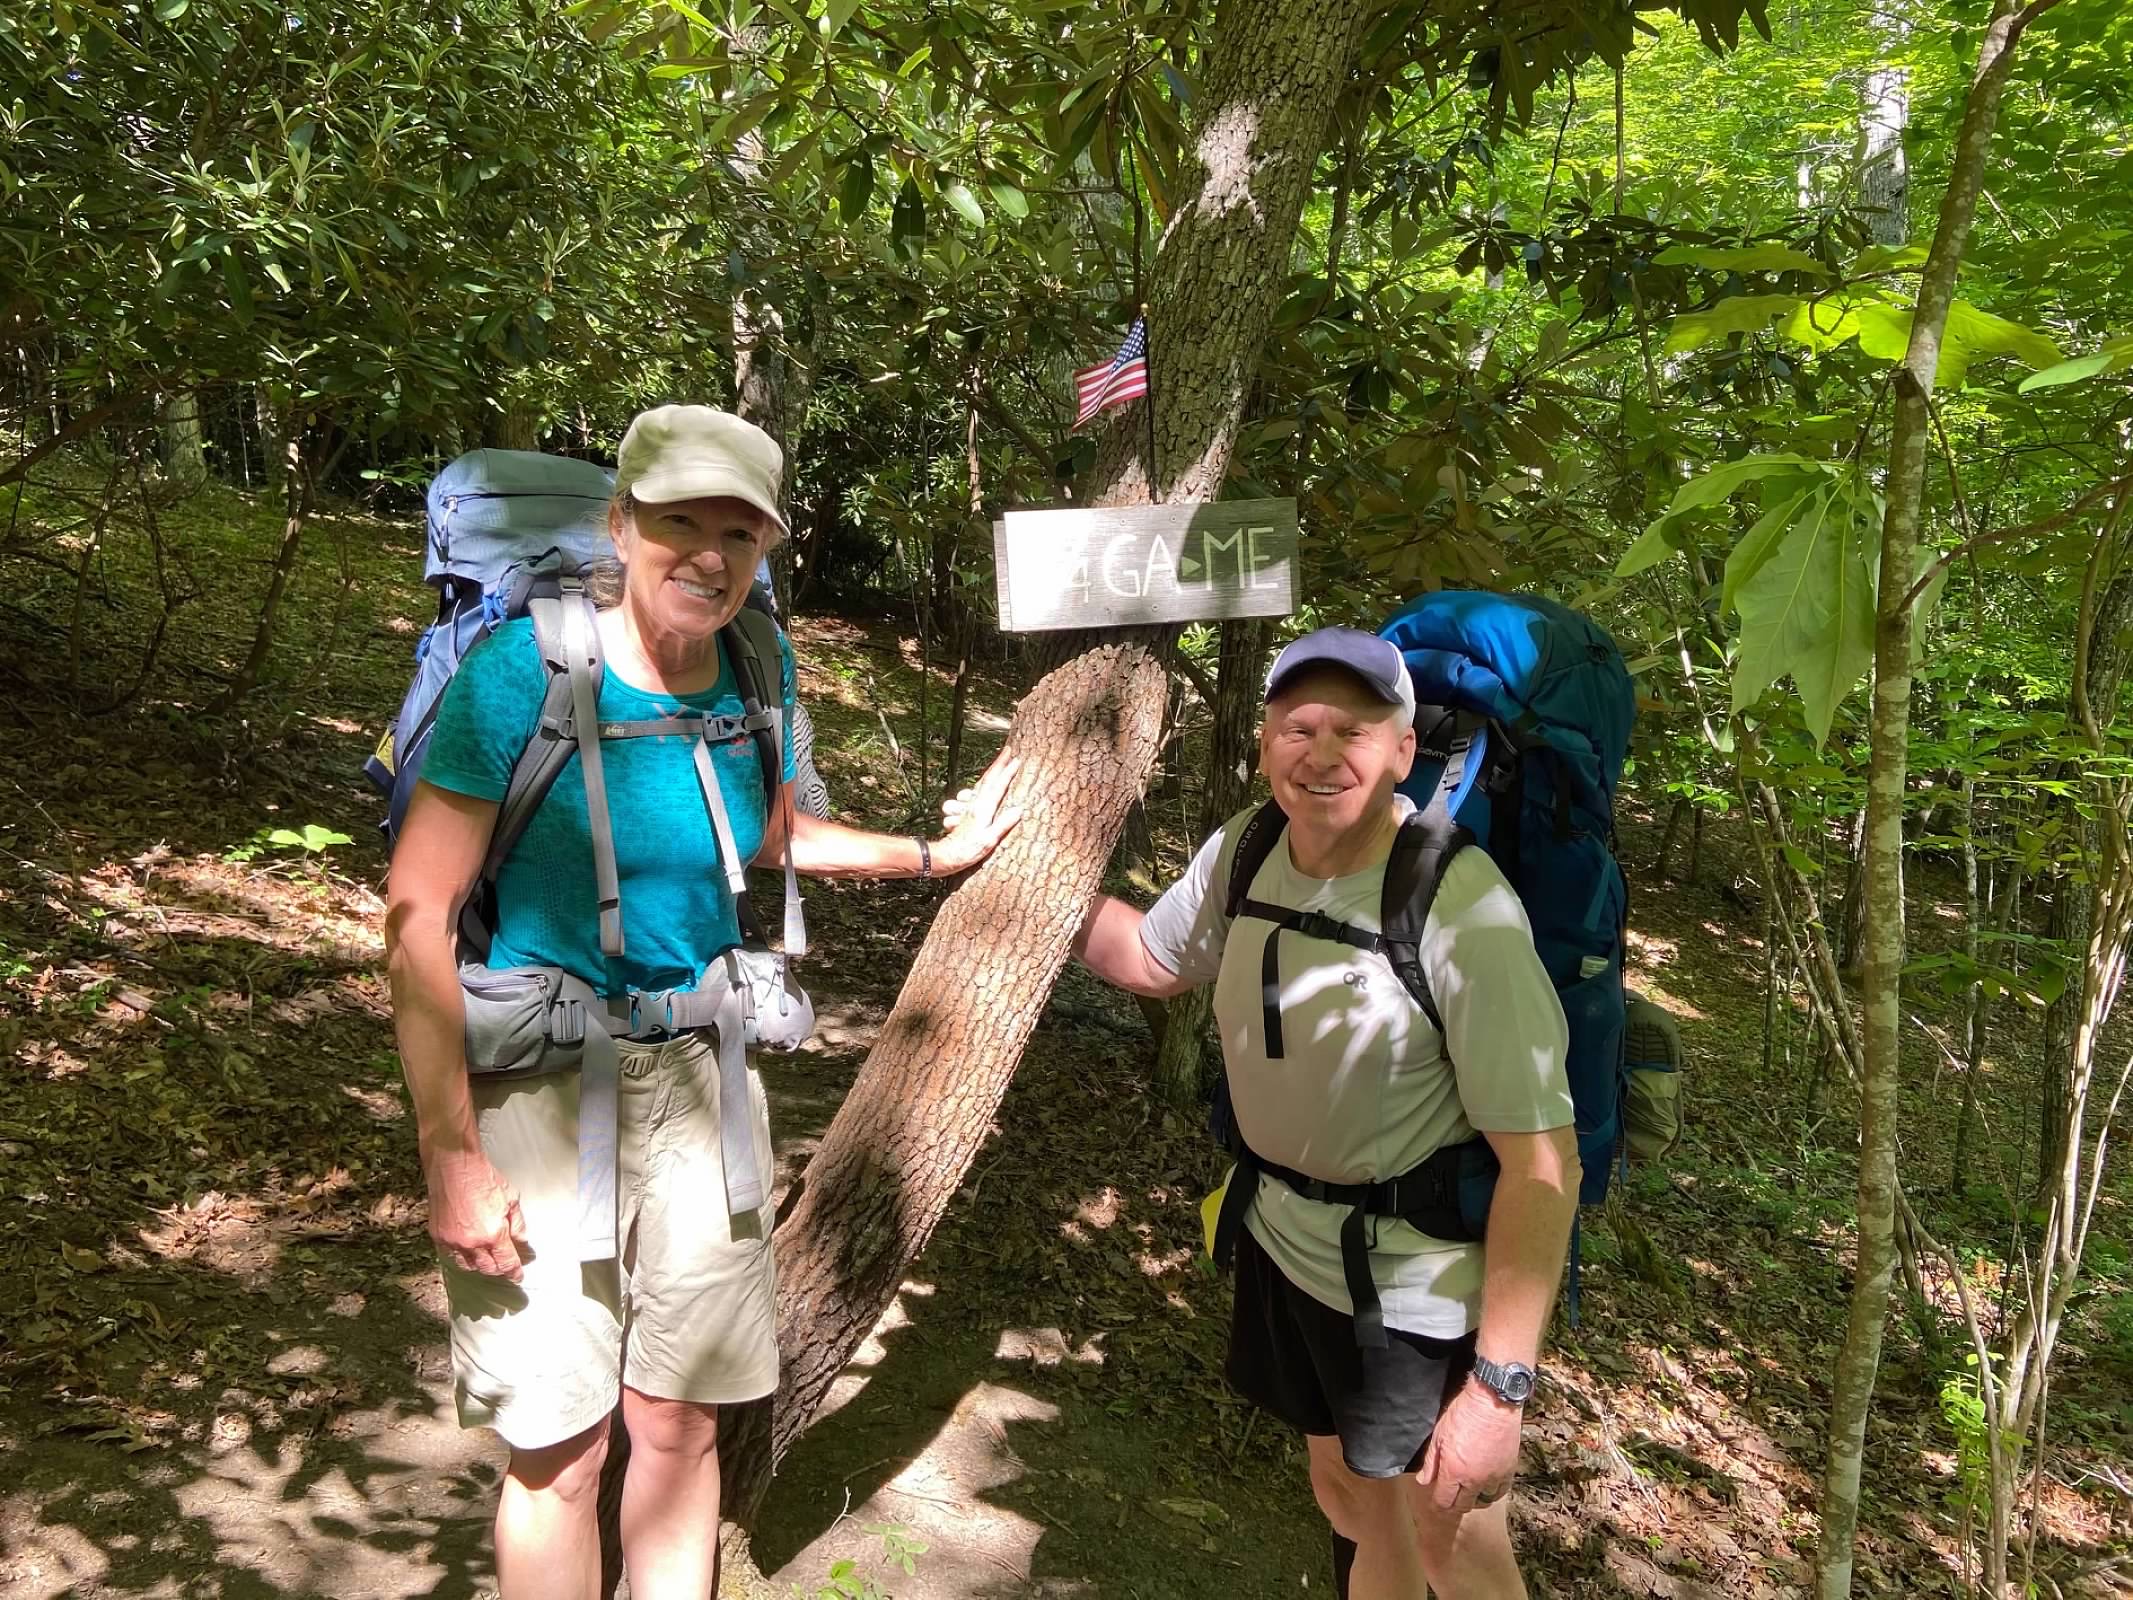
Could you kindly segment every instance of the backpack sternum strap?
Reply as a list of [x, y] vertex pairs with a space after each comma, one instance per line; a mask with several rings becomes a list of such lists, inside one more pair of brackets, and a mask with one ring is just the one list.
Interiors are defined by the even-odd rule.
[[1261, 977], [1263, 1020], [1267, 1056], [1271, 1061], [1284, 1058], [1284, 1040], [1280, 1009], [1281, 988], [1278, 958], [1279, 935], [1287, 930], [1369, 952], [1382, 952], [1386, 942], [1380, 935], [1337, 920], [1317, 911], [1298, 911], [1246, 898], [1235, 910], [1234, 916], [1248, 916], [1274, 923], [1263, 947]]

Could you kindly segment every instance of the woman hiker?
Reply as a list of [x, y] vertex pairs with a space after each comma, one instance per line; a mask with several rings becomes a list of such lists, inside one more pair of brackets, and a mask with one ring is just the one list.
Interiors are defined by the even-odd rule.
[[[759, 1079], [728, 1032], [746, 985], [734, 983], [739, 867], [762, 850], [808, 875], [896, 877], [957, 873], [984, 859], [1020, 815], [1002, 802], [1015, 767], [997, 763], [947, 835], [933, 842], [856, 831], [795, 811], [789, 729], [795, 674], [788, 644], [776, 636], [784, 782], [766, 796], [766, 762], [743, 731], [743, 682], [725, 645], [764, 551], [787, 531], [778, 510], [781, 450], [760, 428], [709, 407], [670, 405], [639, 415], [621, 443], [609, 523], [621, 573], [597, 613], [599, 737], [577, 747], [495, 873], [493, 938], [463, 993], [458, 933], [463, 905], [478, 886], [514, 765], [541, 729], [551, 671], [530, 617], [506, 624], [467, 658], [450, 683], [391, 868], [387, 936], [394, 1013], [449, 1303], [457, 1411], [462, 1425], [493, 1427], [511, 1446], [496, 1517], [496, 1572], [504, 1600], [577, 1600], [597, 1594], [601, 1569], [595, 1506], [611, 1411], [620, 1399], [631, 1447], [621, 1509], [624, 1557], [637, 1600], [697, 1600], [711, 1592], [719, 1524], [717, 1409], [770, 1394], [777, 1383], [767, 1114]], [[582, 996], [577, 1012], [546, 997], [534, 1005], [535, 1049], [574, 1040], [584, 1069], [470, 1076], [470, 1018], [530, 969], [561, 969], [537, 993]], [[587, 753], [613, 836], [607, 862], [587, 805]], [[594, 1060], [605, 1060], [611, 1123], [579, 1108], [594, 1105]], [[682, 719], [696, 736], [642, 736], [662, 718]], [[567, 1026], [555, 1019], [604, 1009], [609, 1020]]]

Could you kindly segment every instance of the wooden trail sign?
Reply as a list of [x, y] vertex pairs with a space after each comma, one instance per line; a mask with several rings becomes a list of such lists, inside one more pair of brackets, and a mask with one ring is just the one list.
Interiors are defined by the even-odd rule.
[[1251, 501], [1008, 512], [994, 527], [998, 605], [1001, 630], [1023, 632], [1251, 617], [1283, 617], [1295, 609], [1297, 517], [1293, 498]]

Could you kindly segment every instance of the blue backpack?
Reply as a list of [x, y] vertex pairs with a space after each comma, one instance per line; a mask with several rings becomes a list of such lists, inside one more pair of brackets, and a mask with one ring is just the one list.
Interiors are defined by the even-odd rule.
[[[1446, 866], [1461, 849], [1478, 845], [1495, 861], [1525, 905], [1541, 961], [1557, 989], [1569, 1027], [1567, 1067], [1582, 1165], [1581, 1204], [1604, 1200], [1622, 1140], [1624, 1000], [1622, 965], [1628, 891], [1614, 851], [1613, 803], [1635, 712], [1632, 684], [1619, 650], [1605, 630], [1553, 600], [1449, 590], [1414, 600], [1379, 631], [1402, 651], [1416, 690], [1418, 752], [1402, 790], [1417, 806], [1394, 839], [1376, 932], [1250, 899], [1249, 886], [1278, 840], [1286, 818], [1271, 802], [1245, 823], [1227, 881], [1227, 913], [1272, 921], [1277, 933], [1265, 943], [1265, 1031], [1270, 1057], [1283, 1051], [1275, 948], [1284, 929], [1380, 951], [1433, 1025], [1443, 1028], [1418, 957], [1423, 932]], [[1335, 1184], [1261, 1160], [1244, 1146], [1220, 1092], [1213, 1130], [1247, 1168], [1273, 1176], [1310, 1198], [1351, 1208], [1342, 1251], [1360, 1345], [1383, 1344], [1382, 1316], [1369, 1272], [1362, 1220], [1370, 1215], [1399, 1216], [1434, 1238], [1477, 1241], [1483, 1237], [1498, 1168], [1485, 1137], [1442, 1148], [1413, 1170], [1366, 1183]], [[1215, 1259], [1226, 1260], [1256, 1184], [1232, 1180], [1216, 1233]], [[1572, 1245], [1571, 1312], [1576, 1308], [1576, 1249]]]
[[1419, 703], [1417, 763], [1401, 790], [1415, 802], [1424, 832], [1452, 831], [1451, 852], [1469, 841], [1486, 850], [1523, 901], [1542, 963], [1558, 992], [1569, 1027], [1568, 1073], [1584, 1174], [1579, 1199], [1588, 1206], [1604, 1200], [1622, 1139], [1625, 880], [1615, 855], [1613, 805], [1635, 718], [1633, 683], [1612, 636], [1589, 619], [1549, 599], [1474, 591], [1445, 591], [1420, 597], [1379, 630], [1406, 658]]
[[416, 644], [416, 671], [396, 718], [363, 770], [389, 801], [382, 829], [395, 840], [420, 773], [443, 691], [471, 648], [506, 621], [527, 613], [536, 589], [558, 594], [561, 580], [575, 577], [613, 554], [606, 526], [613, 475], [595, 463], [534, 452], [488, 449], [463, 454], [440, 471], [428, 487], [424, 579], [439, 591], [438, 614]]

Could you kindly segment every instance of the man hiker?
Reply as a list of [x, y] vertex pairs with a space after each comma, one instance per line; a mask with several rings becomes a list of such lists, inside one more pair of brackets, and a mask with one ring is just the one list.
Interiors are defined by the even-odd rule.
[[[1437, 1022], [1403, 982], [1379, 937], [1387, 866], [1413, 804], [1394, 790], [1416, 760], [1415, 695], [1403, 657], [1392, 643], [1352, 629], [1326, 627], [1291, 643], [1268, 678], [1260, 757], [1282, 828], [1243, 894], [1225, 892], [1250, 810], [1227, 823], [1147, 913], [1099, 893], [1076, 940], [1076, 953], [1096, 974], [1134, 993], [1165, 998], [1211, 981], [1240, 1160], [1225, 1198], [1237, 1268], [1227, 1376], [1238, 1392], [1307, 1435], [1313, 1491], [1333, 1530], [1337, 1590], [1353, 1600], [1420, 1600], [1424, 1584], [1450, 1600], [1525, 1596], [1509, 1535], [1506, 1496], [1518, 1464], [1521, 1422], [1570, 1234], [1580, 1174], [1565, 1065], [1566, 1023], [1519, 898], [1482, 848], [1450, 854], [1415, 950]], [[1432, 1237], [1377, 1201], [1389, 1184], [1478, 1132], [1500, 1163], [1482, 1245]]]

